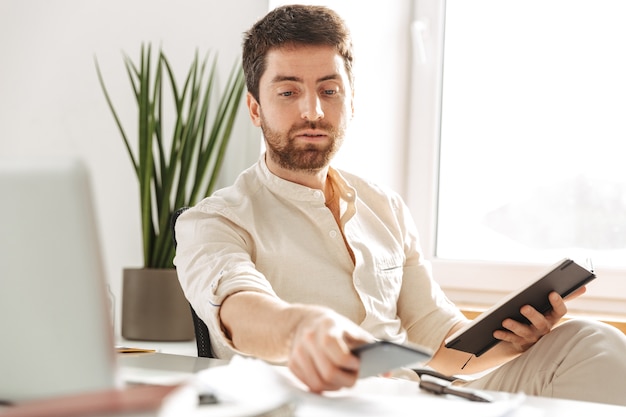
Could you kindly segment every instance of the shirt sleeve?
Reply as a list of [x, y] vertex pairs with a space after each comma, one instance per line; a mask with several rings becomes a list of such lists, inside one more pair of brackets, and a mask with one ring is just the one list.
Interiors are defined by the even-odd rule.
[[231, 340], [224, 330], [220, 320], [219, 311], [224, 299], [230, 295], [242, 291], [255, 291], [277, 297], [274, 291], [264, 276], [256, 269], [251, 257], [252, 250], [249, 237], [228, 211], [206, 200], [182, 213], [176, 223], [177, 248], [174, 262], [176, 266], [178, 277], [185, 295], [200, 318], [206, 323], [210, 333], [212, 346], [216, 355], [221, 358], [229, 358], [234, 354], [244, 354], [235, 349]]

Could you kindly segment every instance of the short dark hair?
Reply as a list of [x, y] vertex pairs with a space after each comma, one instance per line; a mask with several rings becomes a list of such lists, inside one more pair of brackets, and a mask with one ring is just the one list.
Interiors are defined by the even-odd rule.
[[327, 45], [336, 48], [337, 52], [343, 59], [349, 82], [353, 85], [353, 75], [352, 71], [353, 59], [352, 42], [349, 30], [343, 19], [334, 11], [326, 7], [306, 5], [288, 5], [274, 9], [254, 24], [252, 28], [246, 32], [244, 37], [242, 62], [248, 91], [259, 102], [259, 81], [266, 68], [266, 55], [272, 49], [290, 45]]

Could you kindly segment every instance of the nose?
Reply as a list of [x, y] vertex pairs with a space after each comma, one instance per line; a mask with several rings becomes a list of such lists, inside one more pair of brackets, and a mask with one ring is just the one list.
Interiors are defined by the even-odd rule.
[[324, 117], [324, 113], [322, 109], [320, 98], [315, 94], [306, 94], [303, 100], [301, 117], [308, 121], [316, 121], [321, 119]]

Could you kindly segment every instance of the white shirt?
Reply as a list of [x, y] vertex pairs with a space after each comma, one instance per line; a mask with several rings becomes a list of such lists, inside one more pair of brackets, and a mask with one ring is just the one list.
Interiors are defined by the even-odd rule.
[[181, 215], [176, 223], [177, 249], [175, 263], [184, 293], [198, 314], [208, 324], [213, 348], [218, 357], [227, 358], [237, 352], [223, 331], [219, 317], [219, 306], [228, 295], [243, 290], [259, 291], [292, 302], [325, 305], [350, 319], [378, 338], [402, 343], [408, 341], [436, 350], [451, 327], [464, 319], [462, 313], [448, 300], [432, 277], [429, 264], [422, 259], [416, 227], [406, 206], [398, 195], [350, 174], [332, 169], [328, 171], [340, 195], [340, 221], [344, 236], [354, 255], [353, 262], [335, 218], [326, 206], [324, 192], [281, 179], [268, 170], [263, 156], [258, 163], [242, 173], [233, 185], [218, 191]]

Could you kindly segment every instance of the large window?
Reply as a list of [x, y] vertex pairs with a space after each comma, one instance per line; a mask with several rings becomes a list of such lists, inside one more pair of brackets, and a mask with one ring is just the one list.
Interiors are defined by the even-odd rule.
[[414, 31], [414, 90], [413, 157], [418, 166], [412, 169], [413, 184], [411, 202], [419, 221], [427, 255], [433, 259], [436, 276], [456, 301], [490, 303], [565, 256], [582, 262], [591, 257], [599, 279], [589, 285], [587, 295], [573, 304], [578, 310], [626, 313], [626, 133], [626, 29], [626, 3], [619, 0], [450, 0], [444, 1], [416, 0]]

